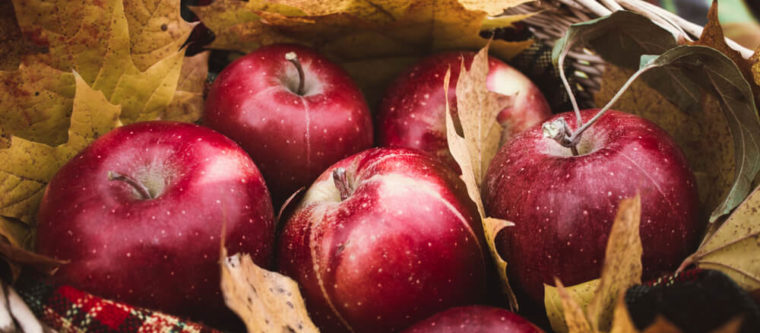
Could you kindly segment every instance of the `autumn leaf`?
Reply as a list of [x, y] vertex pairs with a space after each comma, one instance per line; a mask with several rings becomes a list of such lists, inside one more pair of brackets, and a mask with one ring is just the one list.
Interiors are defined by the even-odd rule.
[[588, 311], [592, 326], [599, 331], [608, 331], [612, 322], [613, 310], [620, 292], [625, 290], [634, 285], [641, 284], [642, 267], [641, 258], [643, 251], [639, 230], [641, 213], [641, 200], [639, 195], [631, 199], [625, 199], [621, 201], [608, 239], [599, 285], [594, 297], [588, 307]]
[[176, 89], [185, 50], [173, 48], [171, 53], [143, 71], [137, 68], [132, 58], [129, 25], [121, 0], [108, 0], [96, 2], [21, 0], [14, 0], [15, 11], [21, 31], [36, 42], [47, 46], [48, 52], [26, 55], [18, 70], [0, 73], [0, 102], [5, 112], [0, 126], [13, 135], [29, 140], [55, 145], [65, 142], [67, 127], [72, 108], [70, 102], [73, 92], [73, 81], [70, 75], [71, 70], [77, 71], [92, 88], [103, 92], [109, 102], [122, 105], [122, 118], [126, 123], [155, 119], [172, 100]]
[[[584, 46], [596, 52], [609, 63], [626, 68], [639, 68], [639, 72], [648, 72], [641, 78], [671, 102], [678, 106], [675, 112], [662, 112], [656, 94], [634, 96], [629, 104], [618, 102], [613, 107], [620, 110], [641, 115], [663, 127], [675, 137], [678, 144], [686, 150], [687, 158], [695, 172], [705, 173], [709, 188], [706, 205], [711, 212], [709, 221], [714, 221], [728, 213], [748, 194], [751, 182], [760, 168], [759, 152], [760, 127], [751, 87], [733, 61], [714, 49], [700, 46], [676, 46], [673, 36], [643, 16], [625, 11], [619, 11], [605, 17], [573, 25], [555, 46], [553, 54], [555, 61], [562, 59], [573, 46]], [[606, 104], [617, 92], [622, 84], [605, 76], [602, 90], [594, 97], [599, 105]], [[716, 21], [706, 35], [716, 32], [718, 25]], [[703, 105], [719, 107], [703, 110]], [[729, 155], [727, 149], [733, 149], [734, 154]], [[648, 61], [658, 59], [657, 64]], [[727, 156], [733, 157], [733, 161], [728, 160]], [[703, 141], [713, 141], [702, 145]]]
[[0, 4], [0, 71], [12, 70], [16, 69], [24, 55], [44, 51], [45, 47], [33, 43], [30, 39], [23, 36], [17, 22], [14, 10], [13, 3], [3, 0]]
[[506, 271], [507, 263], [498, 253], [495, 243], [495, 239], [499, 231], [512, 224], [511, 222], [486, 216], [482, 199], [480, 195], [480, 186], [484, 180], [487, 167], [497, 151], [501, 133], [501, 128], [497, 121], [497, 115], [509, 101], [503, 96], [489, 91], [486, 87], [486, 79], [488, 71], [488, 45], [476, 54], [468, 71], [462, 62], [456, 88], [457, 100], [457, 120], [462, 129], [462, 135], [458, 134], [448, 102], [448, 90], [451, 72], [447, 71], [442, 88], [446, 97], [446, 131], [449, 150], [462, 171], [461, 177], [465, 184], [470, 197], [476, 205], [482, 221], [485, 236], [492, 257], [495, 261], [502, 284], [511, 307], [517, 308], [517, 301], [507, 279]]
[[[0, 166], [0, 199], [0, 216], [19, 220], [32, 225], [41, 198], [46, 185], [60, 167], [97, 137], [120, 125], [119, 116], [121, 108], [108, 102], [102, 93], [89, 87], [81, 76], [74, 74], [76, 92], [73, 99], [73, 111], [71, 116], [67, 142], [55, 147], [17, 137], [11, 137], [10, 148], [0, 149], [0, 160], [4, 161]], [[19, 243], [16, 239], [10, 243]]]
[[227, 306], [235, 312], [244, 322], [249, 332], [320, 332], [309, 317], [297, 283], [288, 277], [275, 272], [268, 271], [256, 265], [248, 254], [227, 256], [226, 250], [222, 250], [221, 268], [221, 286]]
[[[567, 288], [558, 283], [556, 287], [545, 285], [545, 303], [548, 317], [554, 330], [558, 332], [573, 332], [573, 326], [577, 327], [579, 323], [568, 322], [568, 316], [572, 315], [572, 320], [578, 320], [578, 315], [568, 314], [576, 305], [583, 310], [591, 332], [610, 332], [614, 316], [615, 307], [622, 292], [633, 286], [641, 283], [642, 268], [641, 257], [643, 250], [639, 233], [641, 210], [641, 204], [640, 195], [636, 197], [622, 200], [620, 204], [608, 238], [605, 255], [600, 278]], [[572, 308], [567, 309], [567, 297], [573, 300]]]
[[753, 63], [750, 59], [745, 59], [740, 53], [729, 46], [726, 42], [723, 30], [719, 21], [718, 10], [718, 0], [713, 0], [712, 4], [708, 12], [708, 21], [704, 28], [700, 37], [697, 41], [690, 43], [692, 45], [698, 45], [711, 47], [721, 52], [730, 58], [737, 66], [746, 80], [751, 83], [752, 90], [755, 97], [756, 104], [760, 102], [760, 86], [754, 82], [752, 68]]
[[625, 302], [624, 291], [619, 294], [617, 302], [613, 311], [613, 319], [611, 328], [610, 333], [639, 333], [635, 326], [631, 318]]
[[[415, 60], [434, 52], [465, 49], [478, 50], [487, 44], [487, 39], [480, 36], [481, 30], [508, 27], [527, 16], [523, 15], [490, 17], [489, 14], [501, 13], [505, 8], [527, 1], [523, 0], [513, 0], [502, 2], [491, 1], [423, 0], [377, 0], [369, 1], [347, 0], [336, 1], [284, 0], [269, 1], [257, 0], [245, 2], [237, 0], [219, 0], [208, 6], [193, 9], [203, 23], [215, 33], [217, 39], [208, 47], [248, 53], [263, 45], [278, 43], [298, 43], [312, 46], [332, 60], [342, 65], [362, 89], [373, 107], [389, 82]], [[532, 41], [509, 42], [495, 39], [489, 48], [494, 55], [507, 60], [531, 45]]]
[[203, 110], [204, 100], [203, 94], [208, 75], [208, 62], [211, 51], [206, 51], [193, 56], [184, 58], [176, 91], [170, 104], [159, 114], [159, 118], [185, 122], [194, 122], [201, 118]]
[[134, 64], [140, 71], [144, 71], [157, 62], [177, 52], [183, 45], [189, 36], [194, 26], [199, 24], [186, 22], [180, 15], [180, 0], [123, 0], [130, 38], [130, 51]]
[[[700, 97], [703, 101], [702, 112], [690, 113], [680, 109], [643, 81], [636, 80], [615, 104], [614, 108], [637, 115], [654, 122], [667, 131], [683, 152], [696, 176], [701, 201], [708, 207], [716, 207], [726, 191], [733, 183], [735, 171], [733, 136], [715, 97], [706, 95]], [[595, 102], [599, 105], [605, 104], [633, 74], [633, 70], [625, 69], [608, 64], [602, 77], [602, 87], [595, 95]]]
[[558, 278], [555, 278], [555, 282], [557, 293], [560, 299], [562, 307], [563, 317], [566, 327], [568, 333], [588, 333], [595, 332], [583, 309], [570, 294], [565, 288], [562, 283]]
[[[552, 327], [555, 332], [568, 332], [568, 327], [566, 323], [566, 315], [564, 311], [563, 299], [557, 287], [546, 284], [544, 284], [544, 303], [547, 317]], [[562, 286], [565, 291], [575, 303], [585, 310], [591, 302], [595, 295], [595, 291], [599, 288], [600, 279], [595, 279], [586, 282], [571, 286]]]
[[746, 290], [753, 290], [760, 289], [760, 230], [760, 187], [757, 187], [734, 211], [728, 218], [712, 235], [707, 238], [696, 252], [687, 260], [687, 264], [693, 262], [700, 268], [720, 270], [725, 273]]
[[23, 267], [29, 267], [42, 274], [51, 275], [56, 272], [59, 266], [67, 263], [67, 261], [63, 261], [34, 253], [31, 245], [34, 239], [34, 233], [32, 227], [25, 223], [0, 216], [0, 258], [6, 262], [10, 268], [12, 280], [16, 280], [20, 275]]

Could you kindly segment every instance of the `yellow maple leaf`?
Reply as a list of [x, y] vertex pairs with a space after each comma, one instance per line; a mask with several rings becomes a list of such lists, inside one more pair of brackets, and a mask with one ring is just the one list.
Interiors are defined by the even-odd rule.
[[177, 52], [185, 42], [193, 29], [198, 23], [189, 23], [180, 17], [180, 0], [123, 0], [129, 30], [131, 55], [134, 63], [139, 70], [144, 71], [157, 62]]
[[[0, 73], [0, 96], [7, 97], [0, 100], [0, 106], [5, 110], [0, 121], [0, 126], [13, 135], [39, 142], [56, 145], [66, 141], [65, 131], [71, 112], [71, 99], [73, 92], [73, 81], [70, 75], [71, 70], [76, 70], [91, 87], [102, 92], [109, 102], [122, 105], [122, 119], [127, 123], [144, 120], [155, 119], [173, 99], [183, 60], [184, 50], [171, 47], [172, 52], [143, 71], [136, 66], [132, 58], [129, 23], [121, 0], [107, 0], [96, 2], [21, 0], [14, 0], [15, 13], [22, 32], [38, 42], [47, 45], [48, 52], [27, 55], [18, 70]], [[146, 52], [152, 56], [156, 56], [155, 52]]]
[[[97, 137], [120, 125], [119, 117], [122, 107], [108, 103], [102, 92], [93, 90], [78, 74], [74, 75], [76, 91], [73, 100], [73, 109], [68, 130], [68, 141], [55, 147], [17, 137], [11, 137], [10, 146], [0, 150], [0, 160], [4, 161], [0, 166], [0, 203], [0, 216], [17, 219], [32, 226], [37, 209], [46, 185], [60, 167]], [[21, 241], [11, 241], [13, 245]]]

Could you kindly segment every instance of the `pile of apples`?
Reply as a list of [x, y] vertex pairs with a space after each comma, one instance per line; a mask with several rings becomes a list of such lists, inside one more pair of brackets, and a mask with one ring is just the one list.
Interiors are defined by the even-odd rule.
[[[231, 63], [217, 78], [207, 96], [203, 125], [156, 121], [127, 125], [105, 134], [63, 167], [50, 183], [39, 210], [38, 253], [72, 261], [55, 275], [56, 280], [107, 298], [195, 319], [220, 327], [229, 327], [234, 317], [225, 307], [219, 284], [219, 247], [222, 240], [230, 253], [248, 252], [258, 265], [284, 273], [299, 282], [312, 318], [324, 332], [473, 332], [540, 332], [539, 328], [505, 309], [483, 306], [498, 289], [479, 214], [467, 193], [446, 142], [444, 76], [451, 68], [450, 104], [455, 106], [455, 88], [461, 62], [470, 67], [474, 53], [456, 52], [434, 55], [405, 72], [391, 85], [374, 119], [360, 91], [343, 70], [309, 48], [293, 45], [266, 46]], [[489, 168], [483, 190], [487, 214], [515, 222], [496, 238], [499, 250], [509, 263], [509, 274], [525, 302], [543, 303], [543, 286], [556, 276], [569, 285], [597, 278], [619, 199], [641, 194], [645, 278], [674, 269], [696, 244], [700, 229], [694, 178], [681, 152], [663, 130], [635, 116], [615, 111], [607, 113], [585, 133], [577, 146], [578, 155], [545, 135], [541, 126], [552, 114], [540, 91], [520, 72], [493, 57], [489, 61], [488, 89], [511, 97], [513, 103], [499, 114], [505, 143]], [[274, 211], [301, 187], [309, 187], [286, 220], [275, 222]], [[575, 115], [566, 113], [554, 116], [575, 125]], [[595, 114], [594, 109], [583, 111], [584, 122]]]

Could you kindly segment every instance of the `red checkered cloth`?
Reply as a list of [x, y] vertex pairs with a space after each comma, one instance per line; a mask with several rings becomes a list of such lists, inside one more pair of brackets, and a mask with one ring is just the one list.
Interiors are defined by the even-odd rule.
[[118, 333], [151, 333], [155, 332], [188, 333], [217, 333], [218, 331], [197, 323], [186, 321], [173, 316], [100, 298], [68, 286], [53, 286], [34, 278], [22, 278], [14, 287], [38, 318], [51, 328], [59, 332]]

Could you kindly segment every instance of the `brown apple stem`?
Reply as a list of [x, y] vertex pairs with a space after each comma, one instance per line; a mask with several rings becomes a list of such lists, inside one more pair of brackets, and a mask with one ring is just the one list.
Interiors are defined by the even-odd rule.
[[108, 171], [108, 179], [112, 181], [120, 181], [124, 182], [132, 187], [139, 195], [140, 199], [144, 200], [153, 199], [153, 197], [150, 193], [147, 187], [133, 178], [114, 171]]
[[340, 167], [333, 170], [333, 177], [334, 183], [340, 194], [341, 201], [345, 200], [351, 195], [351, 191], [345, 168]]
[[301, 64], [299, 61], [295, 52], [288, 52], [285, 56], [286, 59], [294, 65], [298, 72], [299, 78], [299, 82], [296, 94], [303, 95], [304, 91], [304, 87], [305, 75]]

